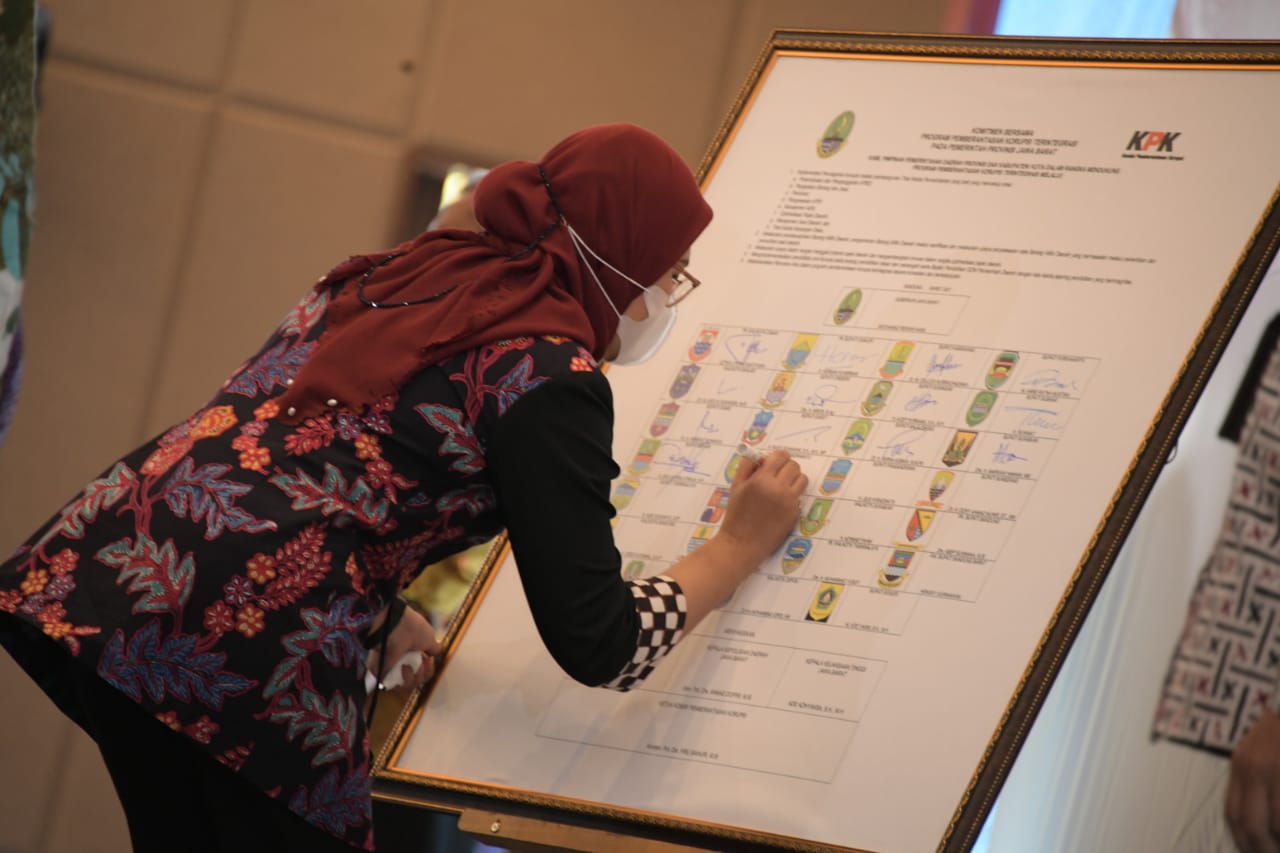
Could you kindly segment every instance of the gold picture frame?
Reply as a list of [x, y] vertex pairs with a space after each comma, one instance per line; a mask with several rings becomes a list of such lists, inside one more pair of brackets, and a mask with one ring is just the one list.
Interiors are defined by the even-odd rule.
[[[972, 847], [1030, 727], [1118, 552], [1216, 363], [1280, 244], [1280, 216], [1275, 175], [1267, 175], [1271, 190], [1261, 208], [1249, 214], [1250, 228], [1232, 236], [1237, 242], [1235, 261], [1212, 286], [1210, 308], [1183, 343], [1183, 354], [1124, 471], [1117, 471], [1116, 486], [1059, 593], [1011, 695], [1002, 699], [1003, 709], [936, 843], [937, 850], [963, 851]], [[836, 60], [867, 63], [922, 62], [952, 66], [1093, 70], [1113, 74], [1129, 69], [1163, 70], [1188, 76], [1203, 71], [1266, 72], [1280, 85], [1280, 45], [1260, 42], [1102, 41], [778, 31], [764, 48], [697, 170], [704, 187], [712, 182], [736, 142], [780, 59], [818, 63]], [[647, 839], [722, 850], [766, 848], [805, 851], [887, 850], [746, 827], [727, 822], [459, 777], [403, 764], [404, 749], [431, 701], [431, 686], [398, 705], [386, 698], [376, 728], [375, 795], [389, 800], [448, 810], [488, 808], [557, 823], [612, 830]], [[436, 680], [448, 681], [451, 662], [509, 553], [500, 539], [444, 638], [446, 656]]]

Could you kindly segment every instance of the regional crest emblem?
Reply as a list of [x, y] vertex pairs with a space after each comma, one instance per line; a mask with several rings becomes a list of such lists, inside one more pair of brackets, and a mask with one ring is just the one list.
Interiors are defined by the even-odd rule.
[[854, 112], [846, 111], [839, 114], [827, 127], [817, 145], [818, 156], [825, 159], [833, 156], [841, 150], [850, 136], [854, 123]]

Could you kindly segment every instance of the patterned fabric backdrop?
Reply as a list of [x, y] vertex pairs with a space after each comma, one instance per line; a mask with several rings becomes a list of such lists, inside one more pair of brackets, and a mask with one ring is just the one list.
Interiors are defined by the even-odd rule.
[[1171, 739], [1228, 754], [1261, 712], [1275, 705], [1280, 669], [1280, 523], [1280, 355], [1274, 352], [1257, 390], [1244, 430], [1230, 499], [1216, 548], [1199, 580], [1158, 709], [1155, 731]]

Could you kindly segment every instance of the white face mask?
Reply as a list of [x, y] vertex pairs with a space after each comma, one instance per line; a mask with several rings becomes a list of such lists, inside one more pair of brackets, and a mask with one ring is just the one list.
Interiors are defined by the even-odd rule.
[[[621, 344], [619, 352], [612, 362], [617, 365], [633, 365], [643, 363], [653, 356], [668, 336], [675, 324], [677, 313], [675, 308], [667, 305], [667, 295], [657, 285], [646, 288], [596, 254], [566, 221], [565, 227], [585, 267], [595, 280], [608, 302], [619, 318], [618, 336]], [[612, 300], [584, 255], [584, 250], [602, 264], [641, 290], [641, 296], [648, 313], [647, 319], [640, 321], [634, 320], [623, 313]]]
[[631, 365], [643, 363], [652, 357], [667, 338], [675, 324], [677, 312], [675, 307], [667, 305], [667, 296], [659, 287], [653, 286], [643, 291], [642, 298], [649, 315], [644, 321], [637, 321], [624, 314], [620, 315], [618, 334], [621, 346], [612, 363], [620, 365]]

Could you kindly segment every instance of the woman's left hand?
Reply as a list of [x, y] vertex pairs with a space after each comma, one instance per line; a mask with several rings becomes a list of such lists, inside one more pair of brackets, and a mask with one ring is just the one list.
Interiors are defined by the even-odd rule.
[[[394, 689], [416, 689], [424, 685], [434, 676], [436, 657], [441, 652], [441, 647], [433, 629], [427, 619], [413, 607], [406, 607], [402, 616], [389, 635], [386, 648], [387, 658], [393, 664], [412, 651], [420, 651], [423, 656], [422, 664], [415, 670], [408, 665], [400, 667], [401, 684]], [[368, 654], [368, 669], [385, 681], [391, 674], [380, 671], [382, 664], [379, 655], [379, 650], [375, 649]]]

